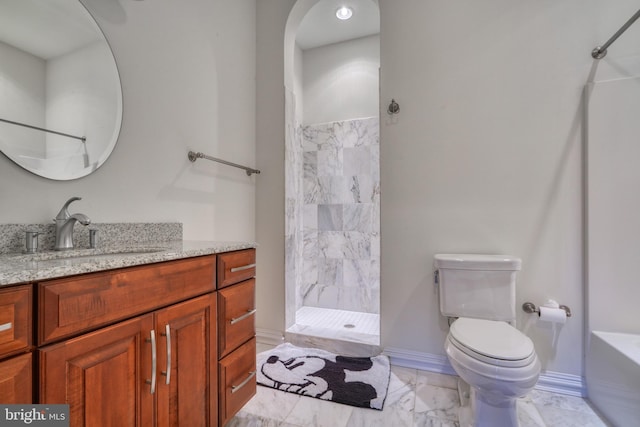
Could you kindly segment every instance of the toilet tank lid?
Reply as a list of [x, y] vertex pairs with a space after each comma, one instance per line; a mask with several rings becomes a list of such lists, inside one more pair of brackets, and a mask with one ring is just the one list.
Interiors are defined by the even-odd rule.
[[510, 255], [465, 254], [436, 254], [434, 257], [434, 267], [437, 269], [451, 269], [474, 270], [494, 270], [517, 271], [521, 270], [521, 259]]

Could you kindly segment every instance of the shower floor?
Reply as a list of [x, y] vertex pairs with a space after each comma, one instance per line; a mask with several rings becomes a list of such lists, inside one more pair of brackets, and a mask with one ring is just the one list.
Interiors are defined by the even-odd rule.
[[377, 354], [380, 341], [380, 323], [378, 314], [365, 313], [305, 306], [296, 311], [296, 323], [291, 327], [287, 329], [287, 336], [293, 344], [313, 346], [326, 349], [330, 351], [338, 350], [345, 354], [362, 355]]

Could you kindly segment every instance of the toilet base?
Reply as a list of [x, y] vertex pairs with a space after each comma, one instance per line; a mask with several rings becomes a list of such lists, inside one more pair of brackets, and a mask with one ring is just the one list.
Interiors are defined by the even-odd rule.
[[517, 398], [502, 398], [498, 399], [495, 395], [487, 395], [476, 390], [472, 393], [474, 410], [473, 411], [475, 422], [473, 427], [488, 427], [492, 426], [511, 427], [518, 427], [519, 423], [517, 413]]
[[517, 398], [513, 398], [497, 397], [493, 394], [486, 394], [471, 387], [463, 380], [459, 378], [458, 385], [458, 390], [461, 404], [458, 414], [458, 418], [460, 427], [519, 427], [519, 422], [517, 412]]

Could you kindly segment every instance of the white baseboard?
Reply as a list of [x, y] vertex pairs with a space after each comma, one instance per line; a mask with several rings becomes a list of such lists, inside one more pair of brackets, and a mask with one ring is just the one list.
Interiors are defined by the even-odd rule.
[[263, 344], [276, 346], [284, 342], [284, 334], [280, 331], [261, 328], [256, 328], [256, 338], [257, 342]]
[[574, 396], [583, 397], [587, 396], [585, 378], [580, 376], [550, 371], [545, 372], [541, 373], [537, 384], [535, 388], [539, 390], [548, 391], [556, 393]]
[[450, 375], [456, 375], [446, 356], [430, 354], [397, 348], [387, 347], [382, 352], [389, 357], [392, 365], [439, 373]]
[[[439, 373], [451, 375], [456, 375], [446, 356], [419, 352], [397, 348], [387, 347], [383, 351], [390, 359], [392, 365]], [[580, 376], [549, 371], [541, 373], [537, 384], [535, 388], [539, 390], [547, 391], [561, 394], [582, 397], [586, 396], [586, 391], [584, 378]]]

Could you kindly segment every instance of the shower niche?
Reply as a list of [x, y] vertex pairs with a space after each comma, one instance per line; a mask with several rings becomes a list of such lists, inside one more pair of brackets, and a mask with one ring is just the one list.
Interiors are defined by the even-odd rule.
[[292, 45], [287, 47], [289, 56], [286, 89], [285, 197], [286, 265], [286, 339], [294, 344], [319, 347], [344, 354], [369, 355], [379, 353], [380, 271], [380, 191], [379, 156], [379, 12], [376, 2], [369, 0], [347, 2], [353, 9], [352, 23], [336, 21], [335, 12], [340, 5], [335, 0], [301, 1], [293, 8], [289, 21], [301, 15], [299, 26], [288, 22], [287, 29]]

